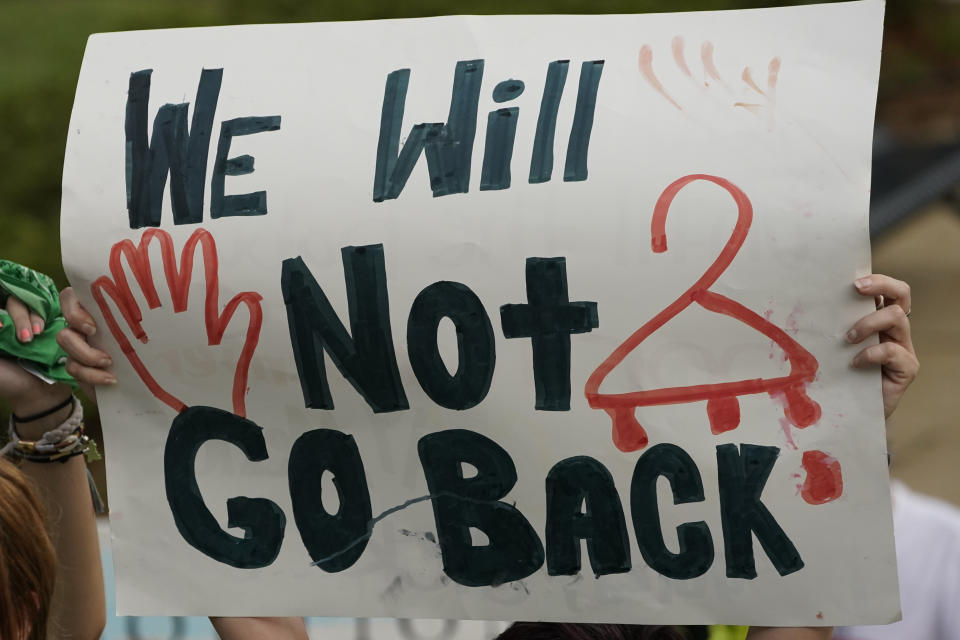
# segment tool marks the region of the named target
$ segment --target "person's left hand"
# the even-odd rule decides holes
[[[849,343],[858,344],[875,334],[879,334],[880,343],[864,348],[853,359],[851,366],[864,369],[877,366],[881,367],[883,400],[885,417],[889,417],[896,408],[907,388],[917,376],[919,369],[919,362],[912,343],[909,317],[911,310],[910,286],[906,283],[881,274],[871,274],[855,281],[854,286],[861,295],[873,297],[877,302],[878,309],[858,320],[846,334],[846,339]]]
[[[50,384],[38,378],[24,369],[13,359],[4,356],[0,352],[0,397],[16,415],[26,416],[42,412],[61,403],[71,392],[68,386],[60,383]],[[30,313],[20,300],[9,295],[5,304],[9,315],[3,317],[6,322],[13,320],[16,324],[19,339],[23,342],[33,338],[32,329],[25,324],[31,321],[40,326],[37,333],[42,330],[42,322],[36,315]]]
[[[67,322],[67,327],[60,331],[56,341],[67,354],[66,370],[79,383],[80,387],[91,400],[96,401],[95,389],[97,385],[112,385],[117,383],[115,376],[109,371],[112,361],[107,353],[96,348],[88,343],[88,338],[96,333],[96,324],[94,319],[79,301],[72,287],[66,287],[60,294],[62,312]]]

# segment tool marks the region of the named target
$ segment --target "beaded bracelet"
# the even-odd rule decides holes
[[[33,441],[22,440],[16,430],[16,420],[12,415],[9,422],[9,442],[0,453],[16,460],[25,460],[38,463],[65,462],[73,456],[84,454],[89,462],[101,459],[95,441],[84,434],[82,404],[72,395],[69,400],[74,405],[71,414],[60,426],[45,433],[39,440]],[[68,403],[64,403],[60,408]]]

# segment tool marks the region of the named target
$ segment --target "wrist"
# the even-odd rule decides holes
[[[72,394],[68,386],[61,384],[50,384],[37,380],[38,384],[32,385],[30,392],[21,394],[8,402],[14,414],[23,417],[41,413],[62,402]]]
[[[23,422],[15,420],[15,428],[21,438],[27,440],[37,440],[46,432],[58,426],[68,419],[73,407],[72,403],[66,401],[72,396],[69,387],[60,384],[48,385],[44,383],[45,389],[41,392],[33,393],[21,398],[11,404],[12,412],[20,419],[26,418],[47,412],[61,405],[59,409],[41,417]]]

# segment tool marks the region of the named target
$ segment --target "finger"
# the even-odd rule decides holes
[[[11,296],[7,298],[6,309],[14,323],[17,337],[20,341],[25,343],[31,341],[33,337],[33,332],[30,325],[30,316],[29,309],[17,298]]]
[[[69,325],[78,329],[89,337],[96,333],[96,326],[94,318],[85,310],[79,301],[72,287],[68,287],[60,293],[61,307],[64,317]]]
[[[70,358],[85,366],[103,368],[111,365],[111,360],[108,354],[90,345],[83,334],[72,328],[65,328],[59,332],[56,338],[57,342]]]
[[[852,366],[861,369],[879,365],[885,368],[888,372],[909,380],[915,378],[919,370],[919,363],[915,355],[910,352],[904,347],[894,342],[886,342],[868,347],[859,352],[852,360]]]
[[[111,385],[116,384],[117,380],[113,374],[104,369],[85,366],[72,359],[68,359],[64,369],[76,380],[81,383],[85,383],[91,385]]]
[[[45,322],[43,318],[37,314],[31,311],[29,315],[30,326],[34,335],[38,335],[42,333],[45,327]]]
[[[905,312],[911,312],[912,305],[910,288],[907,283],[881,274],[871,274],[862,278],[857,279],[854,284],[860,295],[883,296],[883,305],[888,306],[894,304],[901,306]]]
[[[898,305],[891,305],[860,318],[847,333],[845,337],[849,343],[858,343],[875,334],[885,332],[890,338],[913,352],[910,330],[910,323],[904,310]]]

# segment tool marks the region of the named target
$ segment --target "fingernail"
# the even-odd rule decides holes
[[[103,367],[110,366],[112,362],[110,358],[104,358],[99,362],[99,366]]]
[[[38,334],[42,333],[43,329],[41,325],[39,323],[35,323],[33,326],[33,331],[35,335]]]
[[[21,342],[29,342],[32,338],[31,334],[29,329],[25,328],[21,330],[20,335]]]
[[[847,342],[851,342],[851,343],[855,341],[857,337],[857,331],[854,329],[850,329],[846,334],[846,338]]]
[[[96,332],[96,327],[92,324],[86,323],[81,325],[81,329],[85,334],[89,336],[93,336]]]
[[[868,276],[855,281],[855,286],[859,289],[863,289],[869,287],[871,284],[871,280]]]
[[[117,383],[117,379],[113,376],[109,376],[106,380],[106,384],[108,384],[112,385]]]

